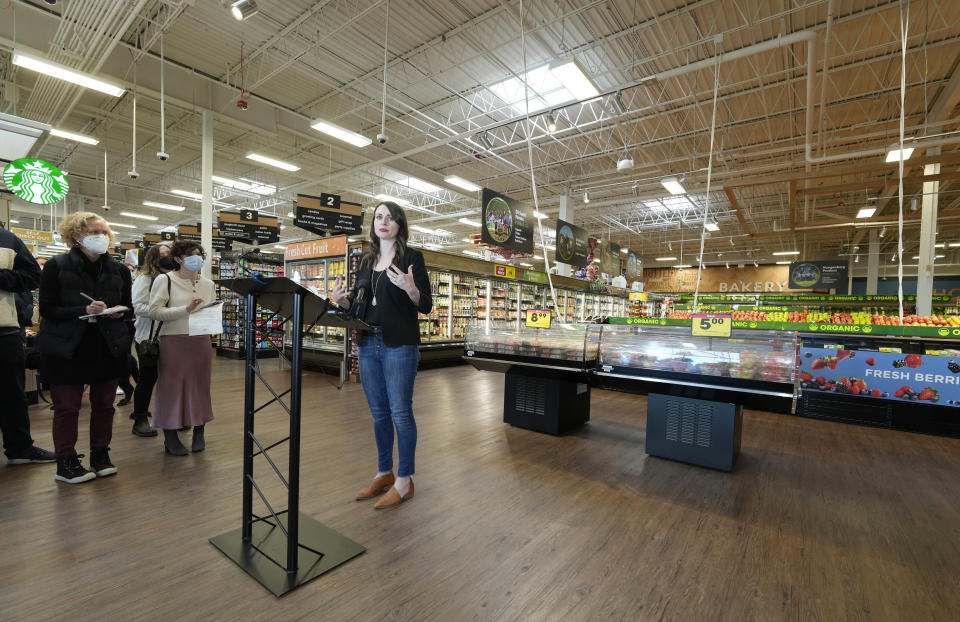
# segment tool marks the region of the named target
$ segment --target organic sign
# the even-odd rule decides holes
[[[249,243],[279,242],[279,224],[276,217],[262,215],[254,210],[242,210],[238,213],[223,211],[219,212],[218,229],[221,236]]]
[[[488,189],[484,188],[482,192],[482,215],[481,238],[484,243],[522,253],[533,253],[533,246],[532,225],[528,224],[528,217],[520,203],[511,198]]]
[[[28,202],[47,205],[60,201],[67,195],[69,188],[69,183],[63,173],[55,166],[45,161],[33,158],[21,158],[12,161],[6,166],[3,176],[5,184],[15,195]]]
[[[792,262],[789,267],[789,285],[791,289],[828,289],[846,286],[848,278],[848,266],[846,262],[826,261],[810,261],[808,262]]]
[[[321,235],[325,235],[329,232],[333,232],[349,234],[357,234],[362,232],[363,211],[362,206],[357,203],[342,201],[339,195],[322,193],[320,197],[298,194],[295,212],[294,225],[302,229]]]
[[[585,267],[587,263],[587,256],[588,252],[587,241],[588,236],[586,230],[576,226],[571,223],[558,219],[556,223],[556,261],[573,266]]]

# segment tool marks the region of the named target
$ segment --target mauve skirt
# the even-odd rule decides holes
[[[186,426],[200,426],[213,419],[211,392],[211,372],[213,352],[209,335],[165,335],[160,338],[160,353],[151,427],[169,430],[173,430]]]

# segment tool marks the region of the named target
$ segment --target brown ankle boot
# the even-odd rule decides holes
[[[387,493],[382,496],[375,505],[375,509],[380,510],[395,507],[414,496],[414,483],[411,477],[410,484],[410,490],[404,495],[402,497],[396,487],[391,486]]]
[[[376,496],[386,488],[392,486],[395,481],[395,475],[391,472],[388,474],[376,477],[365,487],[357,493],[355,499],[358,501],[370,499]]]

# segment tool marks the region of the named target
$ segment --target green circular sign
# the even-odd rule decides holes
[[[47,205],[58,202],[65,197],[69,189],[69,183],[63,173],[55,166],[43,160],[32,158],[22,158],[10,162],[4,170],[3,179],[9,190],[22,199],[28,202]]]

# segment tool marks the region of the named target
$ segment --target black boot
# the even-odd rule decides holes
[[[142,437],[156,437],[158,434],[156,430],[150,427],[147,421],[147,415],[136,413],[132,417],[133,421],[132,434]]]
[[[176,430],[164,430],[165,439],[164,442],[164,448],[166,453],[177,456],[187,456],[188,452],[181,442],[179,438]]]
[[[80,454],[57,459],[57,470],[54,480],[71,484],[82,483],[96,478],[96,473],[86,470],[82,465],[79,459],[84,456]]]
[[[201,425],[202,426],[194,426],[191,450],[194,453],[203,451],[205,449],[204,430],[205,426]]]

